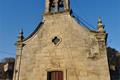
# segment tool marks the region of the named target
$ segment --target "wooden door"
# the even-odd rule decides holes
[[[48,80],[63,80],[63,72],[61,71],[51,71],[53,72],[48,72]]]

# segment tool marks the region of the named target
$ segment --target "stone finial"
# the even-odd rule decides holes
[[[106,32],[104,30],[104,26],[102,22],[102,20],[99,16],[98,21],[98,31],[101,32]]]
[[[21,49],[23,46],[23,41],[24,37],[23,34],[23,30],[21,29],[18,36],[18,39],[15,45],[17,46],[17,49]]]
[[[17,43],[22,42],[24,38],[23,33],[23,29],[21,29],[19,33]]]

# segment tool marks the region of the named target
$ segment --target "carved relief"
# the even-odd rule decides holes
[[[98,47],[98,44],[96,40],[94,39],[90,40],[92,41],[90,45],[90,50],[89,51],[88,58],[93,59],[98,59],[99,55],[99,51],[97,45]]]
[[[60,61],[57,59],[51,59],[51,63],[53,67],[59,68],[60,66]]]

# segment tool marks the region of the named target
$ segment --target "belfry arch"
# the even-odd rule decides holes
[[[68,0],[46,0],[45,5],[45,13],[54,13],[63,12],[69,9],[69,5]]]

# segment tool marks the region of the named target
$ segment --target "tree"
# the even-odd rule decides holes
[[[4,71],[5,79],[12,80],[13,76],[14,67],[15,59],[11,57],[7,57],[1,60],[2,67],[1,65],[1,68],[2,70],[0,71]],[[2,79],[4,79],[3,77]]]
[[[108,60],[110,70],[111,80],[120,80],[120,52],[113,48],[109,47],[107,48]]]

